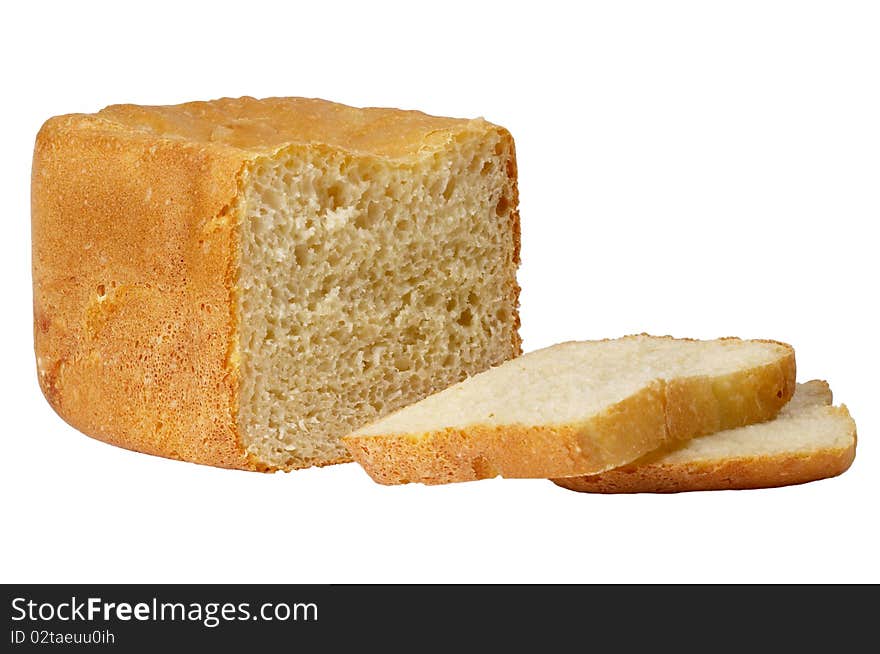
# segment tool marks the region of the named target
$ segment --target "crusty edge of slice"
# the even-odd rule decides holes
[[[794,349],[781,343],[788,351],[774,362],[719,376],[701,376],[655,380],[640,391],[581,423],[562,425],[477,425],[422,434],[350,435],[343,439],[353,457],[377,483],[389,485],[416,482],[435,484],[470,481],[500,476],[510,478],[556,478],[598,473],[632,462],[650,451],[687,439],[770,419],[788,402],[794,392],[796,369]]]
[[[822,448],[808,454],[789,452],[772,455],[732,457],[726,459],[676,463],[655,462],[642,464],[636,463],[594,475],[552,479],[554,483],[564,488],[580,492],[609,494],[630,493],[673,493],[706,490],[724,490],[769,488],[799,484],[840,475],[850,467],[855,457],[857,439],[856,426],[846,406],[824,407],[827,411],[846,418],[850,427],[851,444],[843,448]]]

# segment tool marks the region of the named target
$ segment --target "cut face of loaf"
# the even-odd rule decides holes
[[[674,492],[711,490],[762,488],[797,484],[839,475],[848,469],[855,456],[856,426],[845,406],[831,407],[832,395],[826,382],[816,380],[797,385],[795,395],[774,420],[696,438],[670,450],[654,452],[626,466],[595,475],[556,479],[554,483],[572,490],[597,493]]]
[[[543,478],[600,472],[624,465],[662,446],[693,437],[772,418],[791,397],[795,384],[795,357],[791,346],[775,342],[729,339],[698,341],[640,335],[614,340],[565,343],[531,353],[473,377],[361,429],[344,439],[352,454],[376,482],[390,484],[416,481],[431,484],[473,480],[497,476]]]
[[[484,121],[439,118],[412,111],[354,108],[318,100],[240,98],[165,107],[113,106],[93,115],[60,116],[47,121],[37,138],[33,172],[33,252],[35,336],[39,381],[46,396],[61,416],[88,435],[131,449],[208,464],[258,470],[295,468],[350,460],[339,436],[519,353],[516,270],[520,256],[514,145],[508,131]]]

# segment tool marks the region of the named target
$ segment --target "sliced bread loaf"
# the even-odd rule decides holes
[[[34,331],[39,382],[47,400],[67,422],[98,439],[143,452],[219,466],[263,470],[294,468],[349,460],[340,435],[519,353],[516,270],[520,255],[514,142],[507,130],[484,121],[433,117],[419,112],[377,108],[359,109],[320,100],[298,98],[228,99],[171,106],[114,105],[97,113],[60,116],[48,120],[37,137],[32,172]]]
[[[413,482],[435,484],[495,477],[559,477],[594,473],[622,466],[658,448],[685,439],[773,418],[791,397],[795,384],[795,356],[792,347],[778,342],[731,339],[700,341],[638,335],[612,340],[565,343],[531,353],[466,380],[357,431],[343,439],[352,455],[376,482],[390,484]]]
[[[826,382],[815,380],[797,386],[794,396],[774,420],[696,438],[668,451],[654,452],[628,465],[599,474],[553,480],[557,485],[576,491],[598,493],[672,492],[773,487],[801,483],[838,475],[847,470],[854,459],[856,444],[856,426],[845,406],[831,407],[832,395]]]

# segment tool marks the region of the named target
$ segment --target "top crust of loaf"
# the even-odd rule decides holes
[[[575,421],[563,423],[553,420],[536,421],[532,424],[508,423],[490,407],[481,405],[480,410],[490,409],[492,421],[480,421],[451,427],[438,422],[435,428],[407,433],[397,428],[385,430],[386,424],[396,424],[420,404],[413,405],[343,438],[353,457],[378,483],[393,484],[416,482],[435,484],[476,480],[498,476],[518,478],[568,477],[605,471],[630,462],[655,449],[693,437],[773,418],[794,393],[796,369],[794,351],[789,345],[772,341],[742,341],[733,337],[713,342],[734,347],[739,343],[769,345],[759,364],[740,365],[721,373],[666,378],[659,376],[625,397]],[[694,343],[689,339],[641,335],[615,340]],[[464,390],[470,380],[422,401],[422,405]],[[539,352],[502,364],[508,370],[523,366]],[[546,351],[615,341],[607,338],[604,342],[559,344]],[[488,381],[497,369],[481,373],[482,381]],[[498,389],[500,402],[505,390]]]
[[[417,112],[388,109],[358,109],[321,100],[294,98],[239,98],[161,107],[114,105],[94,114],[72,114],[48,119],[37,136],[32,167],[32,267],[34,286],[34,335],[39,384],[49,403],[63,419],[88,435],[116,445],[156,455],[223,467],[263,470],[267,467],[244,451],[236,422],[239,381],[235,289],[239,243],[236,203],[250,161],[286,147],[308,146],[330,148],[385,160],[413,159],[440,150],[461,132],[495,130],[510,140],[508,131],[482,120],[439,119]],[[513,211],[513,233],[518,248],[518,221]]]
[[[383,108],[356,108],[319,99],[299,98],[274,98],[258,99],[243,97],[194,102],[170,106],[111,105],[93,115],[74,115],[76,119],[87,122],[92,129],[119,130],[137,132],[148,137],[179,140],[215,148],[237,150],[246,156],[269,154],[289,145],[323,145],[338,150],[390,159],[413,159],[442,146],[455,134],[467,129],[498,128],[481,119],[470,120],[430,116],[421,112]]]

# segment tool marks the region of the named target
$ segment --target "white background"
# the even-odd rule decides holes
[[[0,481],[0,582],[801,582],[880,581],[877,499],[880,462],[877,379],[878,221],[880,210],[880,16],[873,2],[762,2],[440,3],[261,3],[9,3],[4,10],[2,123],[5,133],[0,180],[5,211],[2,247],[4,373],[0,378],[4,417]],[[43,120],[56,113],[91,112],[116,101],[155,104],[244,95],[311,95],[353,104],[418,108],[434,114],[486,118],[510,128],[518,147],[522,220],[522,332],[526,351],[564,340],[609,337],[640,331],[703,338],[731,335],[787,340],[797,348],[799,379],[826,378],[857,420],[861,440],[853,469],[836,479],[785,489],[653,496],[596,496],[571,493],[542,480],[495,480],[440,487],[374,485],[355,464],[271,475],[219,470],[131,453],[87,438],[60,421],[39,393],[32,352],[28,180],[34,136]]]

